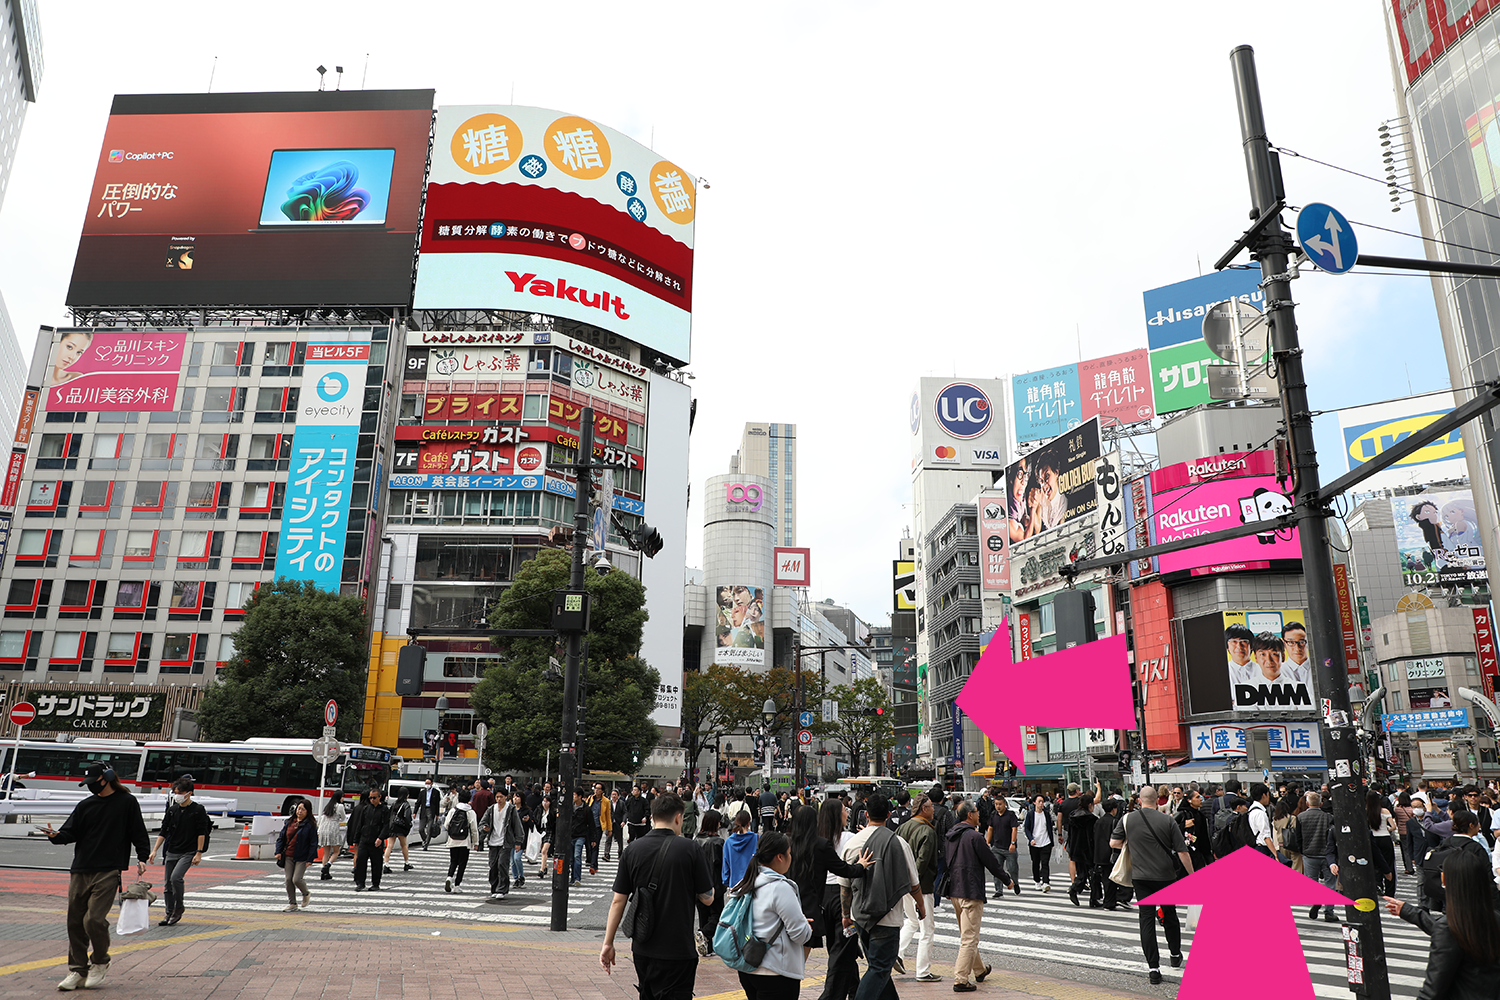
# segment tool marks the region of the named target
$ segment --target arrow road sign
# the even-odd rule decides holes
[[[800,725],[804,728],[809,727],[813,724],[814,718],[814,714],[810,711],[804,711],[800,714],[799,719]]]
[[[1298,240],[1306,254],[1319,269],[1336,274],[1345,273],[1355,265],[1358,255],[1357,238],[1347,220],[1336,210],[1326,204],[1312,203],[1303,208],[1298,216],[1297,231]]]

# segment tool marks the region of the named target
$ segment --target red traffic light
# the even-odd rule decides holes
[[[881,707],[877,707],[874,711],[875,716],[883,716],[885,712],[885,709]]]

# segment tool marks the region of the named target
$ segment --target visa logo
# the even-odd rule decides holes
[[[973,460],[977,462],[988,462],[1001,463],[1003,460],[1000,452],[996,449],[973,449]]]
[[[1347,428],[1344,432],[1351,468],[1376,458],[1387,449],[1395,446],[1451,411],[1440,411]],[[1430,443],[1398,463],[1394,467],[1411,466],[1463,457],[1462,429],[1454,429],[1451,433]]]

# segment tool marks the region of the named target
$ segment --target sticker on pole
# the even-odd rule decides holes
[[[325,706],[325,725],[332,726],[336,724],[338,713],[338,706],[335,700],[330,699]]]
[[[1342,274],[1354,267],[1358,256],[1357,238],[1346,218],[1330,206],[1320,203],[1313,203],[1304,207],[1299,214],[1297,224],[1297,236],[1304,252],[1318,268],[1329,273]]]
[[[14,704],[9,710],[9,720],[15,727],[23,727],[33,722],[37,716],[36,706],[28,701],[22,701]]]

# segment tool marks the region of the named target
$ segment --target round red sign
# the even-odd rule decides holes
[[[542,451],[532,445],[519,450],[516,454],[516,465],[519,470],[526,472],[535,471],[541,467],[543,459]]]
[[[18,727],[24,727],[34,721],[37,715],[37,710],[31,702],[21,701],[10,707],[9,718],[12,724]]]
[[[325,724],[329,726],[335,725],[338,715],[338,709],[337,702],[331,699],[326,703],[325,710]]]

